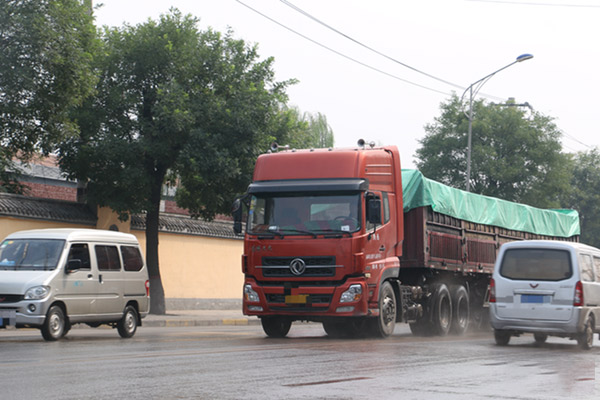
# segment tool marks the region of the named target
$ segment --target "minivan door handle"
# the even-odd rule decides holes
[[[93,278],[93,274],[88,274],[87,277],[88,279],[92,279]]]
[[[99,274],[99,281],[102,285],[103,281],[102,274]]]

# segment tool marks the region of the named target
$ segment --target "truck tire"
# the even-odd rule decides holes
[[[431,311],[433,330],[437,335],[443,336],[447,335],[450,330],[452,319],[452,303],[448,287],[444,284],[436,284],[434,287],[434,292]]]
[[[469,296],[465,286],[459,285],[454,287],[451,293],[452,305],[452,316],[451,331],[453,334],[460,335],[464,334],[468,328],[470,320],[470,311]]]
[[[288,333],[291,327],[292,321],[283,317],[262,317],[261,321],[264,332],[270,337],[277,338],[281,338],[285,337]]]
[[[397,308],[396,298],[394,290],[391,284],[387,281],[382,284],[382,285],[379,291],[379,297],[378,301],[379,309],[379,316],[374,318],[370,318],[368,322],[369,324],[370,332],[373,336],[382,338],[389,337],[393,332],[395,327]]]

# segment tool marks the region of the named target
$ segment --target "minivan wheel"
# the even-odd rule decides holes
[[[585,323],[583,332],[579,334],[578,339],[577,337],[578,344],[581,349],[588,350],[592,349],[593,343],[593,321],[591,317],[588,317]]]
[[[537,344],[541,344],[545,343],[548,337],[548,335],[547,334],[539,333],[534,333],[534,339]]]
[[[66,334],[67,330],[67,322],[65,314],[62,308],[57,305],[52,305],[48,311],[44,322],[41,328],[41,333],[44,339],[48,341],[55,341],[60,339]]]
[[[495,341],[498,346],[505,346],[509,343],[511,335],[507,332],[500,330],[496,330],[495,329],[494,334]]]
[[[138,323],[138,314],[136,310],[132,305],[127,305],[124,311],[123,317],[119,320],[117,324],[117,328],[119,335],[123,338],[131,338],[135,333],[137,329]]]

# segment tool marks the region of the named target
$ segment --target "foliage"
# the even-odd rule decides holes
[[[581,232],[580,241],[596,247],[600,247],[600,210],[597,205],[600,204],[600,151],[596,148],[586,152],[580,152],[574,155],[574,161],[572,165],[571,180],[571,189],[564,194],[563,203],[565,207],[578,210],[580,216]]]
[[[272,125],[271,133],[275,138],[276,142],[281,145],[289,145],[290,148],[302,149],[307,148],[320,148],[333,147],[334,143],[333,131],[327,122],[326,116],[320,113],[314,115],[308,112],[302,113],[298,107],[291,107],[283,106],[280,112]]]
[[[569,163],[569,156],[561,152],[560,132],[550,118],[533,111],[527,117],[525,111],[516,107],[508,107],[484,103],[482,100],[474,102],[474,114],[472,125],[471,187],[473,192],[527,204],[543,208],[559,207],[561,194],[568,190],[569,171],[566,167]],[[468,120],[463,105],[455,94],[447,103],[441,104],[441,115],[425,127],[426,135],[420,142],[422,147],[416,151],[417,166],[427,177],[458,188],[465,188]]]
[[[71,120],[70,111],[92,93],[95,81],[91,63],[97,47],[96,31],[88,8],[78,0],[5,0],[0,3],[0,142],[2,146],[0,166],[11,169],[15,167],[12,161],[15,157],[27,162],[36,151],[47,153],[53,150],[55,144],[65,137],[77,134],[77,125]],[[14,182],[14,175],[4,173],[0,179],[7,190],[18,191],[19,185]]]
[[[223,34],[210,30],[198,31],[196,18],[173,9],[157,21],[149,20],[143,24],[103,30],[104,56],[98,59],[99,80],[96,94],[78,113],[82,136],[65,141],[60,152],[60,164],[73,178],[88,181],[88,199],[102,206],[108,206],[125,217],[131,212],[146,211],[146,256],[151,278],[151,313],[164,313],[164,297],[158,263],[158,218],[163,185],[167,179],[178,184],[177,199],[179,205],[204,218],[211,218],[217,213],[228,212],[234,196],[246,189],[255,159],[272,139],[269,130],[286,98],[285,89],[290,82],[274,82],[273,59],[259,60],[256,48],[233,38],[232,31]]]

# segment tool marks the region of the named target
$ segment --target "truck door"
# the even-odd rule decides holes
[[[381,225],[366,223],[366,233],[371,236],[365,247],[366,269],[364,271],[372,276],[368,280],[369,284],[377,284],[382,271],[385,266],[385,260],[395,253],[394,245],[396,242],[396,227],[390,221],[394,220],[391,215],[390,202],[390,195],[385,192],[371,192],[375,197],[380,199],[381,203]]]

